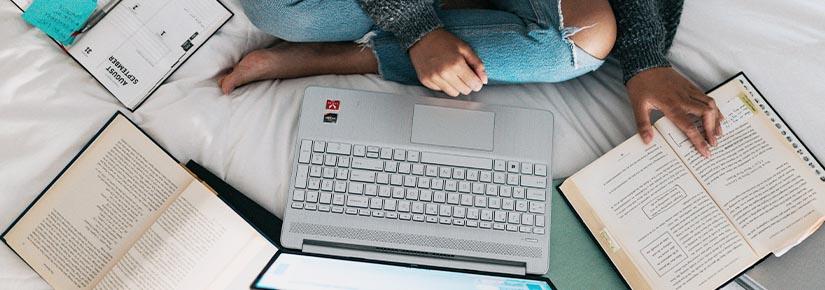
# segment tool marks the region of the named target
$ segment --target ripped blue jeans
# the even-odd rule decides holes
[[[592,56],[572,43],[569,37],[579,29],[564,26],[559,0],[492,0],[496,10],[480,9],[439,9],[436,4],[436,10],[446,29],[469,44],[483,61],[491,84],[504,84],[566,81],[594,70],[604,62]],[[365,44],[373,50],[378,61],[380,75],[385,79],[407,84],[420,84],[407,52],[392,34],[378,28],[355,0],[241,0],[245,13],[257,27],[274,36],[292,42],[330,42],[353,41]]]

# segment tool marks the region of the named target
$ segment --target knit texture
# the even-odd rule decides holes
[[[639,73],[648,69],[659,67],[669,67],[670,63],[666,57],[668,51],[673,41],[680,18],[684,0],[609,0],[617,22],[618,30],[616,48],[614,52],[622,65],[624,82],[626,82]]]
[[[364,10],[373,20],[377,26],[386,31],[390,32],[398,38],[404,48],[409,48],[422,37],[428,33],[438,28],[443,26],[434,9],[432,0],[358,0]]]

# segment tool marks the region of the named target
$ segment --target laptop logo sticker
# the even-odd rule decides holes
[[[330,123],[334,124],[337,123],[338,115],[337,113],[327,113],[324,115],[323,122],[326,123]]]
[[[340,100],[327,100],[326,103],[326,110],[334,111],[338,111],[340,108]]]

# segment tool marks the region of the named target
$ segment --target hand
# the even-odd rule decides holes
[[[438,29],[425,35],[409,49],[410,58],[420,81],[423,85],[433,90],[441,91],[455,98],[460,94],[468,95],[473,91],[479,91],[483,84],[487,84],[488,78],[481,60],[469,45],[446,30]]]
[[[710,157],[710,151],[708,143],[713,146],[717,146],[717,139],[721,134],[721,122],[724,118],[713,99],[705,94],[678,72],[671,68],[655,68],[644,71],[631,78],[627,83],[627,90],[634,113],[639,133],[646,144],[651,143],[653,136],[650,115],[651,110],[659,110],[684,132],[699,153],[706,157]],[[701,118],[705,133],[705,138],[693,123],[693,117]]]

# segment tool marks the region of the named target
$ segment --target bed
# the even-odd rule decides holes
[[[412,95],[438,95],[420,87],[406,86],[384,81],[375,75],[327,76],[258,82],[239,89],[225,97],[217,87],[217,77],[250,50],[267,46],[277,41],[254,28],[245,17],[237,0],[226,0],[226,5],[237,14],[231,21],[188,61],[135,112],[127,114],[179,160],[195,160],[280,216],[284,202],[289,160],[303,91],[311,85],[358,89]],[[825,5],[820,0],[756,1],[687,1],[681,26],[669,57],[677,68],[706,89],[744,70],[819,159],[825,158],[825,123],[820,114],[825,111],[825,40]],[[80,67],[42,34],[24,23],[17,8],[9,1],[0,0],[0,127],[0,224],[4,230],[70,160],[116,110],[126,111]],[[623,89],[619,64],[611,60],[598,71],[564,83],[489,87],[464,99],[500,104],[552,110],[556,118],[553,177],[569,176],[634,133],[634,121]],[[4,245],[0,250],[0,289],[49,289],[47,285]]]

